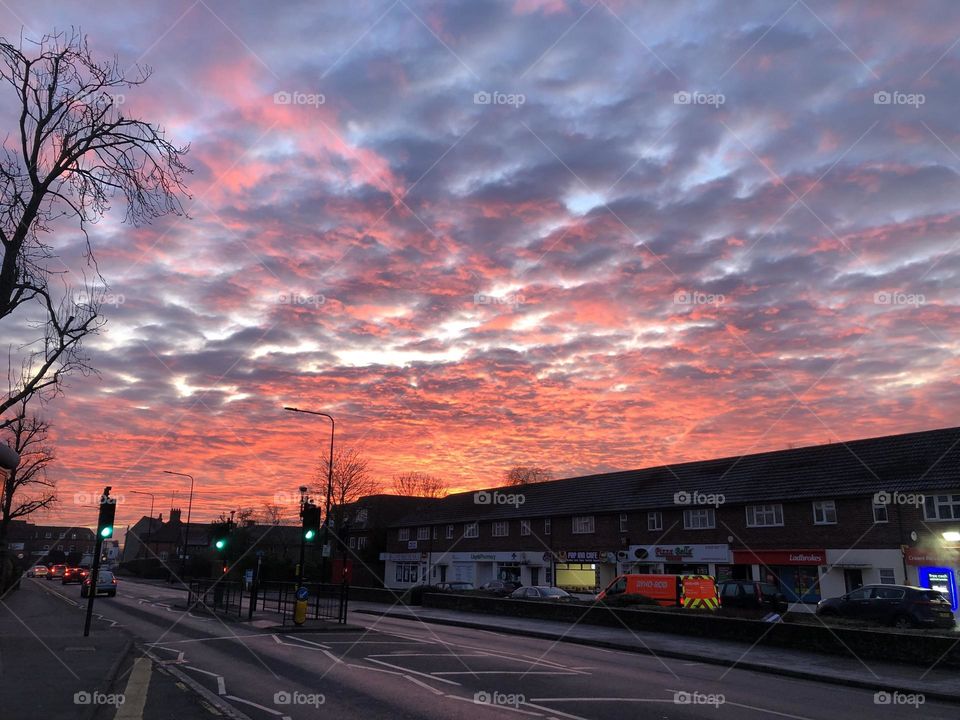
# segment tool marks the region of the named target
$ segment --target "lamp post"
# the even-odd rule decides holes
[[[292,412],[321,416],[328,418],[331,423],[330,445],[328,469],[328,479],[326,496],[325,500],[324,523],[323,522],[324,535],[321,553],[321,572],[320,581],[323,582],[326,574],[326,557],[325,553],[328,541],[331,499],[333,487],[334,443],[335,421],[332,416],[324,412],[314,411],[285,406],[284,410]]]
[[[152,535],[153,522],[154,518],[154,503],[155,497],[154,493],[143,491],[131,490],[130,492],[133,494],[142,494],[151,496],[150,517],[150,521],[148,526],[149,534]],[[142,546],[146,544],[140,541],[140,543]],[[138,558],[140,553],[138,551]],[[129,526],[128,531],[129,533]]]
[[[191,482],[189,499],[188,504],[188,513],[184,537],[184,545],[181,557],[180,577],[183,578],[185,574],[185,568],[186,556],[189,545],[189,536],[194,484],[194,478],[190,474],[164,470],[163,473],[189,478]]]

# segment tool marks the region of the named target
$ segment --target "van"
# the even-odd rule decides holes
[[[617,577],[595,598],[600,601],[620,595],[641,595],[656,601],[660,606],[712,609],[717,609],[719,605],[716,582],[712,576],[700,575],[642,574],[625,574]]]

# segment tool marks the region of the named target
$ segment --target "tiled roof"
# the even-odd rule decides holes
[[[453,494],[439,501],[431,511],[406,516],[394,526],[508,518],[599,513],[661,507],[675,507],[674,494],[680,491],[723,494],[726,504],[869,495],[881,490],[920,491],[960,489],[960,427],[888,436],[641,469],[577,477],[517,487],[490,488],[489,492],[522,493],[525,502],[518,508],[510,504],[477,504],[474,492]]]

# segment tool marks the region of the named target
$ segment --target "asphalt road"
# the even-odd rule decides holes
[[[872,692],[715,666],[483,631],[352,614],[349,621],[366,629],[349,632],[277,633],[249,628],[173,607],[186,598],[184,590],[122,581],[118,597],[98,599],[96,611],[134,634],[157,659],[181,670],[215,695],[253,720],[272,718],[310,719],[325,718],[474,718],[530,716],[548,718],[654,718],[668,720],[791,718],[806,720],[835,720],[839,717],[954,719],[960,716],[960,706],[939,703],[907,704],[912,698],[897,698],[900,704],[877,704]]]

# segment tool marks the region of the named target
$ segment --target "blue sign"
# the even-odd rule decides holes
[[[297,589],[296,594],[296,599],[299,601],[305,601],[309,598],[309,593],[307,588],[302,586]]]
[[[958,596],[955,572],[952,568],[940,567],[918,567],[919,582],[921,586],[938,591],[951,603],[951,608],[955,613],[958,609]]]

